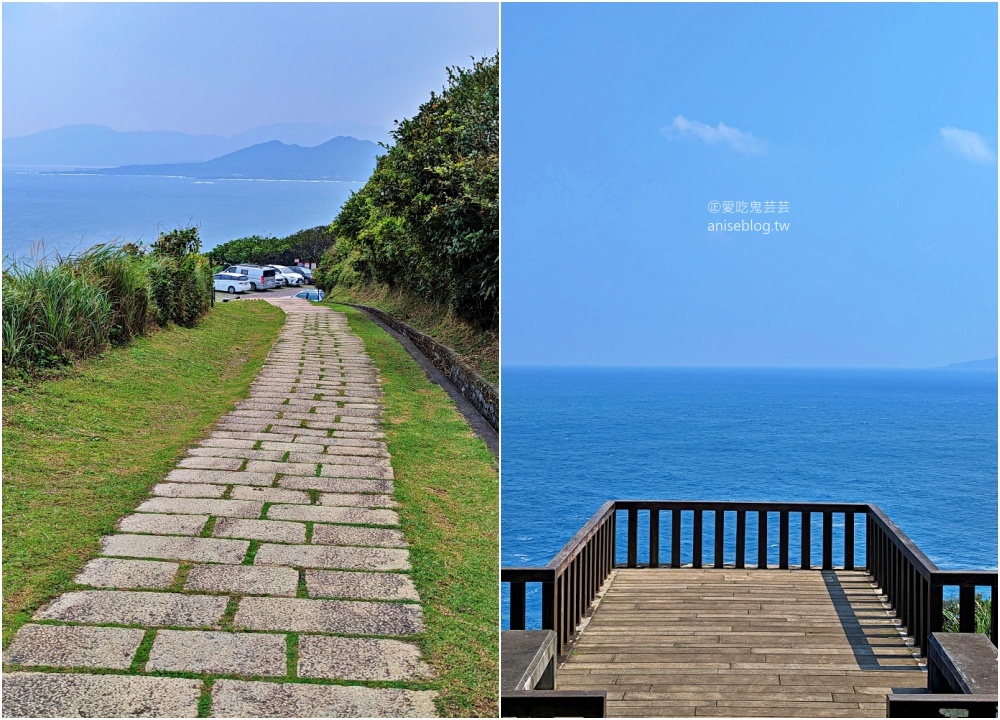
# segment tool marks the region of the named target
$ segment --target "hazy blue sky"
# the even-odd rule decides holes
[[[440,89],[446,79],[445,66],[470,65],[470,56],[493,55],[498,47],[498,8],[493,3],[386,4],[374,3],[25,3],[3,4],[3,137],[8,137],[71,124],[88,123],[107,125],[117,130],[174,130],[200,134],[232,135],[258,125],[289,122],[328,123],[346,120],[390,130],[393,120],[412,116],[431,90]]]
[[[997,353],[997,8],[995,4],[672,4],[504,5],[502,24],[502,358],[504,365],[558,364],[917,367],[989,357]],[[787,232],[709,232],[709,222],[789,223]],[[747,213],[724,213],[724,201],[747,202]],[[788,213],[765,213],[765,202],[788,202]]]

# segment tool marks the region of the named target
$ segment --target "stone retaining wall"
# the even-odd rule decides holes
[[[343,303],[363,310],[406,337],[454,384],[493,428],[499,431],[500,403],[498,389],[492,385],[462,362],[453,350],[377,308],[349,303]]]

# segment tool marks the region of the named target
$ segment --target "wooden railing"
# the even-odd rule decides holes
[[[501,582],[510,583],[510,630],[526,629],[526,582],[542,583],[541,610],[541,628],[555,630],[557,638],[557,652],[562,653],[565,646],[576,631],[603,584],[615,567],[616,502],[607,502],[544,568],[528,568],[506,567],[501,569]]]
[[[545,567],[506,567],[501,569],[501,582],[510,584],[510,629],[526,628],[526,583],[541,583],[541,628],[556,630],[559,654],[572,638],[614,567],[770,568],[811,570],[864,569],[872,576],[915,644],[925,653],[928,634],[942,630],[944,587],[959,587],[960,631],[974,631],[976,588],[991,588],[993,599],[990,638],[997,645],[997,573],[993,571],[947,571],[939,569],[875,504],[806,503],[772,503],[621,500],[607,502]],[[619,510],[626,515],[625,564],[616,564],[616,517]],[[648,512],[647,529],[648,561],[639,562],[640,512]],[[819,518],[821,540],[818,562],[813,562],[812,518]],[[776,562],[771,562],[768,527],[777,520],[778,549]],[[747,564],[748,515],[756,526],[757,541]],[[660,548],[661,522],[670,529],[669,555],[665,560]],[[712,553],[705,559],[706,518],[711,520]],[[727,547],[725,529],[731,520],[735,526],[735,544]],[[840,536],[840,562],[835,565],[835,525]],[[862,544],[866,557],[860,565],[855,551]],[[685,528],[690,525],[690,542],[685,544]],[[791,550],[797,551],[795,561],[791,562]]]

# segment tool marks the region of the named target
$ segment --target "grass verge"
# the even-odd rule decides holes
[[[430,303],[400,290],[390,290],[387,286],[372,284],[350,287],[336,287],[329,291],[329,300],[372,306],[380,309],[454,350],[475,372],[494,385],[498,385],[499,369],[499,335],[497,331],[485,330],[455,317],[446,306]]]
[[[39,605],[64,591],[85,561],[98,553],[100,537],[113,531],[116,519],[132,511],[194,441],[248,391],[283,323],[283,312],[264,302],[217,305],[196,329],[172,328],[73,367],[63,378],[32,384],[18,392],[5,392],[3,411],[3,646]]]
[[[975,632],[989,635],[991,624],[992,599],[977,593],[975,597],[975,606],[974,610],[975,620]],[[944,600],[942,611],[944,617],[943,628],[944,632],[960,632],[960,622],[959,601],[955,599]]]
[[[439,690],[438,709],[444,716],[498,716],[499,656],[498,560],[499,490],[497,467],[485,444],[471,430],[443,389],[431,382],[403,348],[362,312],[345,306],[334,307],[347,314],[350,326],[362,338],[382,377],[386,440],[392,457],[402,525],[410,547],[413,578],[422,599],[426,629],[421,641],[427,660],[434,667]]]

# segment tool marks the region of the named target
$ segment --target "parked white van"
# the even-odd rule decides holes
[[[274,288],[277,286],[275,278],[275,270],[258,265],[250,264],[242,264],[228,267],[224,272],[242,275],[246,277],[251,286],[251,289],[255,291]]]

